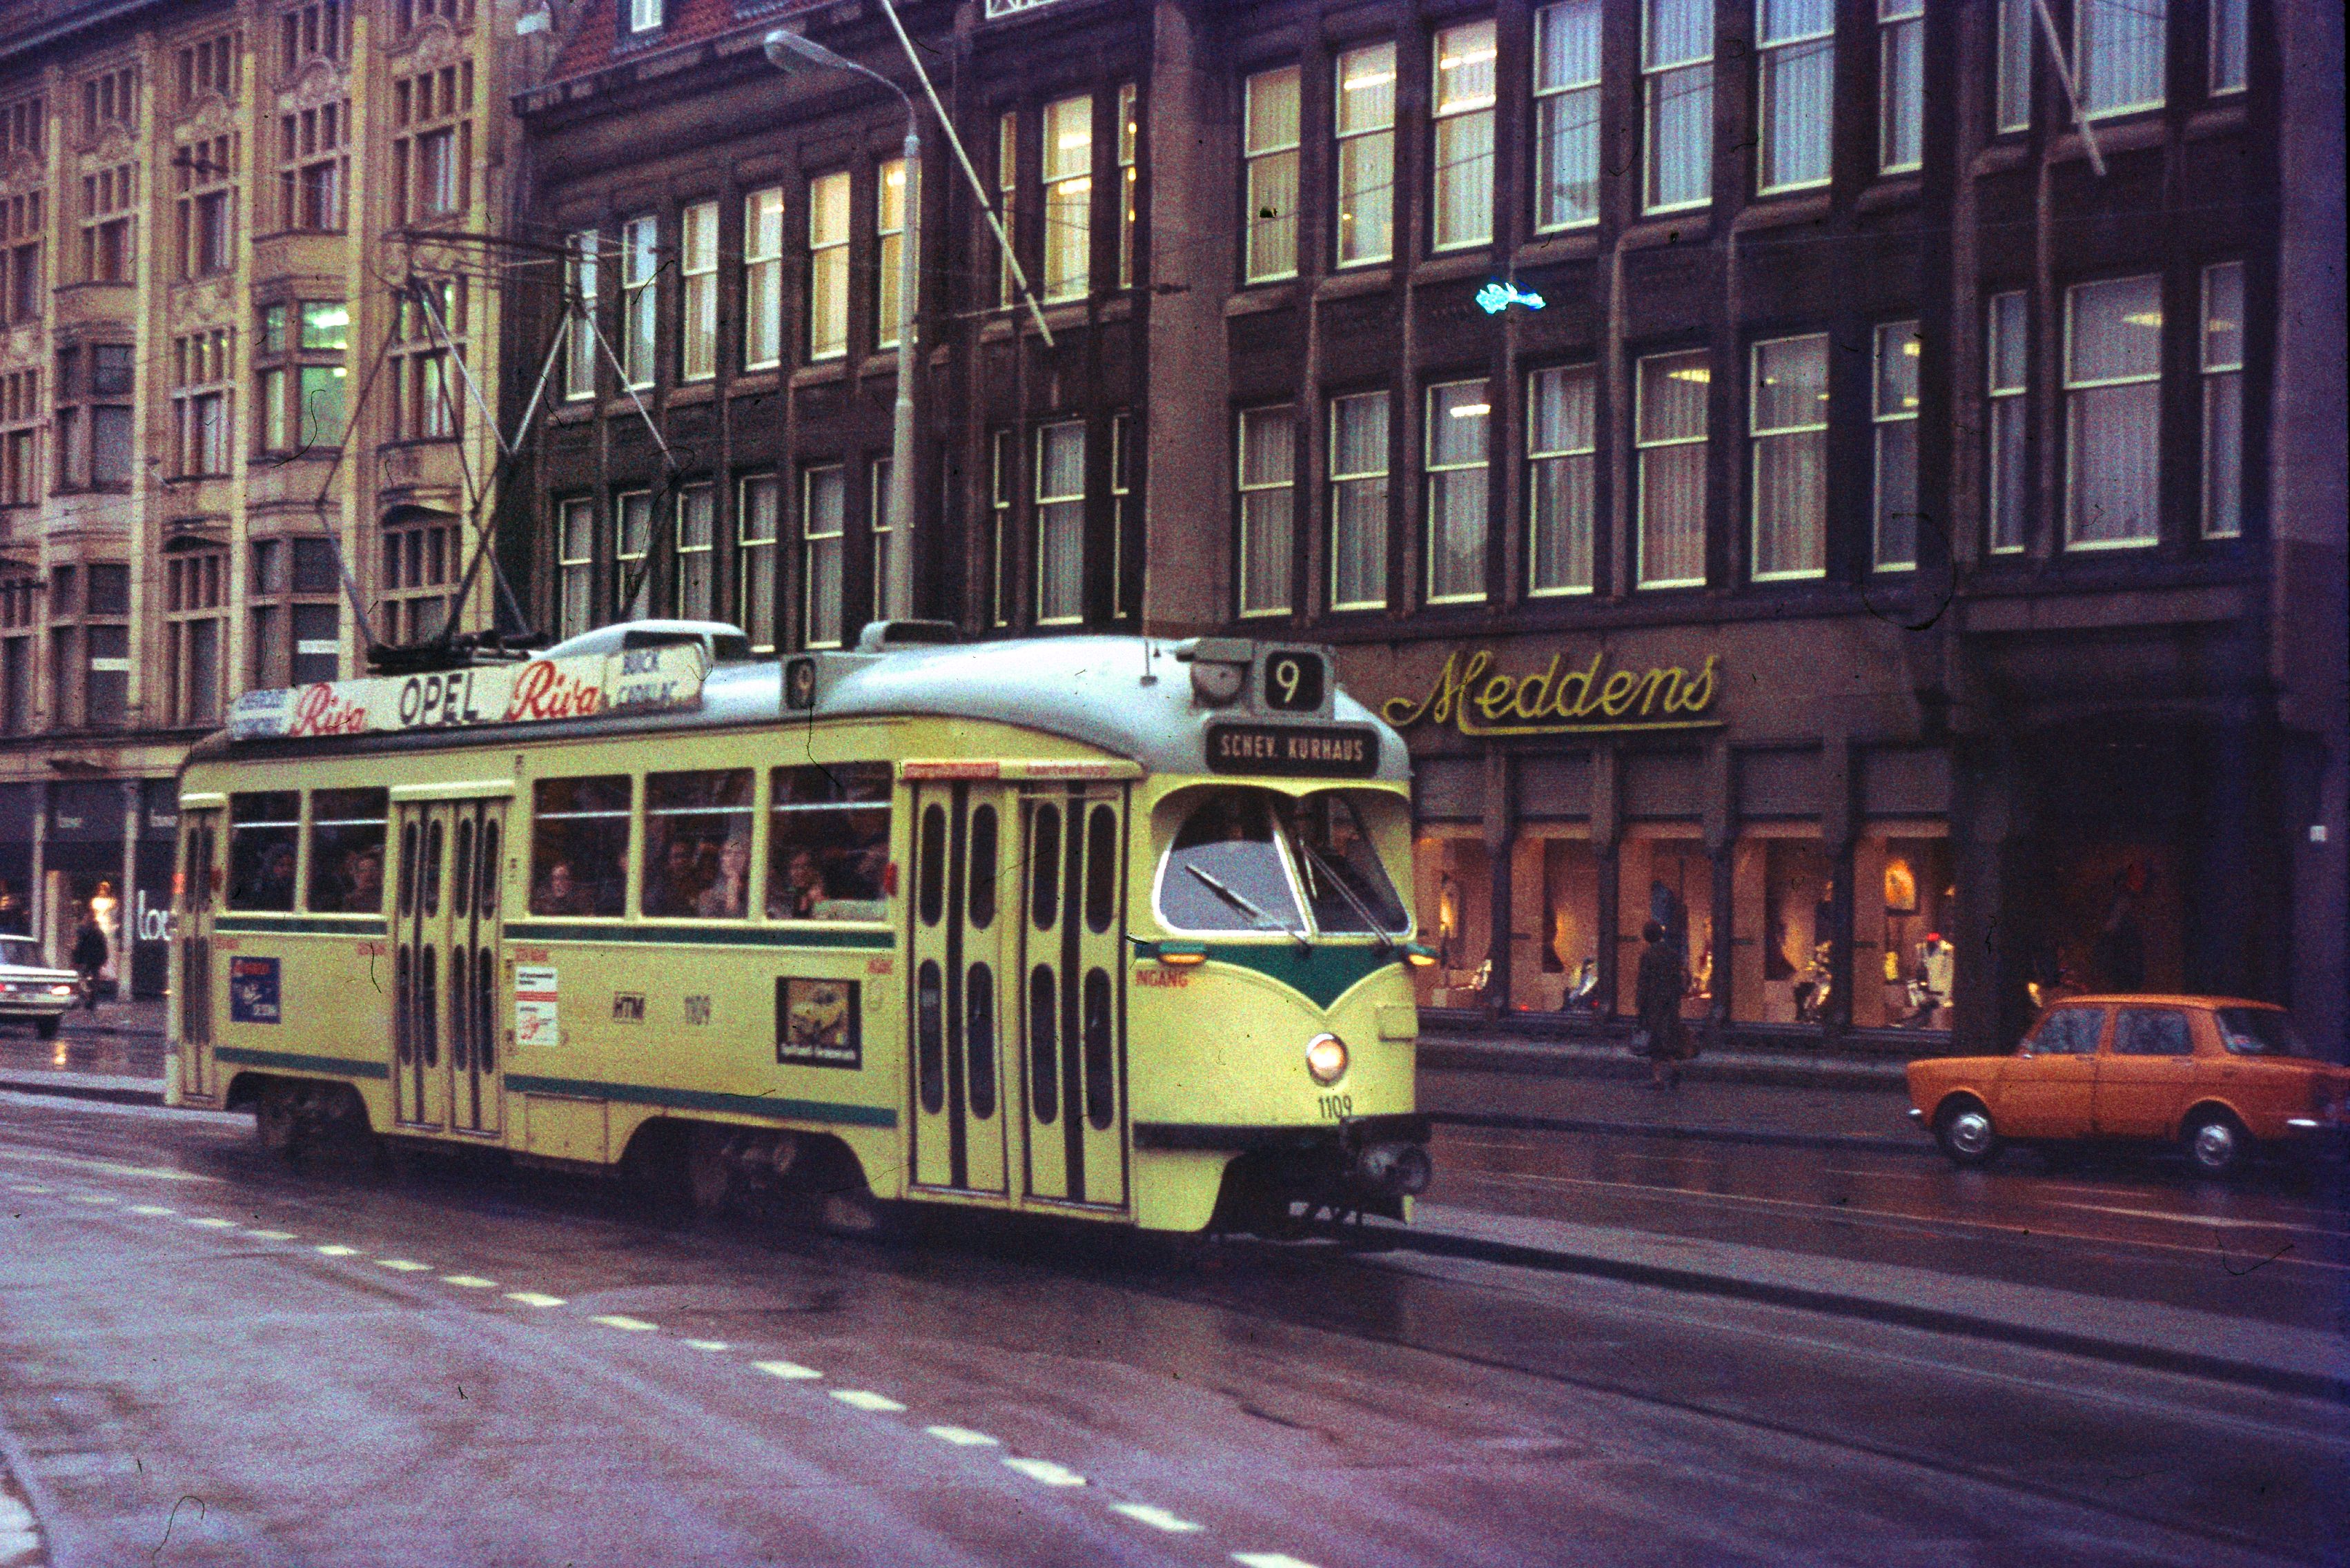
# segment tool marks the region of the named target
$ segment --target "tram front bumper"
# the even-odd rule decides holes
[[[1220,1151],[1236,1154],[1290,1195],[1301,1199],[1400,1214],[1400,1199],[1425,1191],[1433,1171],[1426,1147],[1431,1135],[1431,1119],[1425,1114],[1409,1113],[1350,1117],[1320,1125],[1245,1125],[1137,1122],[1134,1146],[1139,1150]]]

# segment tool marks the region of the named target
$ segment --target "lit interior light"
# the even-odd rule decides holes
[[[1062,136],[1057,141],[1058,150],[1066,151],[1084,150],[1089,147],[1091,139],[1089,132],[1077,132]]]
[[[1442,57],[1440,60],[1440,68],[1448,70],[1487,63],[1494,59],[1497,53],[1495,48],[1488,47],[1461,55]]]
[[[1710,367],[1677,369],[1667,373],[1669,379],[1698,384],[1710,384]]]
[[[894,189],[903,187],[905,181],[905,172],[902,167],[892,168],[886,179],[887,185]]]
[[[1344,89],[1348,91],[1364,90],[1390,84],[1396,79],[1396,73],[1390,71],[1373,73],[1347,78],[1343,84]]]
[[[2127,324],[2158,329],[2162,324],[2162,314],[2158,311],[2133,313],[2126,316],[2124,319]]]
[[[1482,417],[1490,414],[1490,403],[1478,403],[1456,406],[1449,410],[1450,416],[1455,418]]]
[[[1907,357],[1917,358],[1920,351],[1919,340],[1914,337],[1904,341],[1902,348],[1902,351]]]

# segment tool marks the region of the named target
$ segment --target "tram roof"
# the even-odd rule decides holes
[[[698,708],[617,713],[548,722],[459,727],[386,734],[231,742],[224,731],[192,749],[188,760],[441,750],[484,744],[511,745],[525,734],[533,742],[770,724],[784,721],[924,717],[1002,723],[1073,740],[1131,760],[1152,773],[1208,774],[1208,725],[1220,722],[1322,727],[1336,724],[1369,727],[1378,737],[1377,781],[1407,782],[1410,772],[1402,737],[1356,700],[1334,687],[1326,718],[1269,713],[1253,707],[1250,690],[1224,707],[1210,707],[1195,700],[1191,664],[1174,657],[1178,645],[1160,639],[1096,635],[892,648],[881,653],[820,653],[815,709],[787,713],[782,707],[783,660],[712,667],[702,685]],[[1262,659],[1268,645],[1257,644],[1252,657]]]

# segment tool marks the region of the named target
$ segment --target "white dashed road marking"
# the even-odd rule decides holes
[[[542,1308],[558,1307],[566,1304],[566,1298],[528,1291],[506,1293],[505,1298],[528,1306]]]
[[[971,1429],[950,1426],[932,1426],[926,1428],[927,1434],[957,1447],[998,1447],[998,1439],[987,1434]]]
[[[98,1194],[80,1194],[74,1196],[72,1200],[78,1203],[96,1205],[111,1205],[117,1203],[118,1199],[110,1195]]]
[[[497,1282],[483,1277],[467,1274],[441,1275],[441,1282],[452,1286],[467,1289],[491,1289],[495,1287]]]
[[[237,1222],[232,1220],[215,1217],[190,1218],[187,1222],[193,1227],[215,1230],[234,1230]]]
[[[771,1360],[752,1363],[755,1368],[770,1376],[785,1380],[804,1380],[819,1379],[824,1376],[820,1371],[787,1361]]]
[[[244,1232],[249,1239],[283,1241],[296,1239],[295,1233],[276,1230],[256,1229]]]
[[[399,1272],[431,1272],[432,1265],[410,1260],[394,1258],[381,1258],[374,1260],[378,1266]]]
[[[1232,1560],[1246,1568],[1316,1568],[1314,1564],[1281,1552],[1239,1552],[1231,1554]]]
[[[702,1339],[687,1339],[681,1342],[687,1346],[699,1352],[716,1353],[727,1351],[732,1347],[728,1342]]]
[[[1118,1503],[1111,1505],[1114,1511],[1156,1529],[1171,1533],[1199,1532],[1204,1529],[1202,1525],[1181,1518],[1166,1510],[1152,1505],[1135,1503]]]
[[[359,1249],[340,1244],[326,1244],[317,1246],[315,1250],[322,1255],[339,1258],[357,1255]]]
[[[652,1323],[622,1314],[600,1314],[591,1318],[592,1322],[613,1329],[630,1332],[657,1332],[658,1325]]]
[[[883,1413],[901,1412],[908,1408],[905,1405],[879,1393],[859,1389],[835,1389],[830,1392],[833,1398],[860,1410]]]
[[[1075,1487],[1087,1485],[1085,1477],[1052,1461],[1027,1458],[1007,1457],[1002,1461],[1005,1466],[1043,1484],[1058,1487]]]
[[[147,1204],[132,1205],[128,1211],[144,1216],[160,1217],[174,1215],[177,1210],[166,1206]]]

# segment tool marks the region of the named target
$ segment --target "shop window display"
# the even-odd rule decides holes
[[[1686,836],[1633,835],[1618,850],[1617,1010],[1627,1014],[1637,1011],[1635,990],[1644,927],[1652,919],[1665,928],[1667,944],[1679,959],[1685,979],[1682,1017],[1704,1019],[1712,1005],[1715,957],[1711,858],[1692,828]]]
[[[1938,833],[1866,836],[1856,846],[1853,1023],[1858,1027],[1949,1029],[1957,957],[1953,936],[1954,873],[1948,839]]]
[[[1485,987],[1491,974],[1491,869],[1488,853],[1475,828],[1463,828],[1461,836],[1423,832],[1415,847],[1415,898],[1422,940],[1438,950],[1437,963],[1411,970],[1421,1006],[1471,1008],[1482,1006]]]
[[[1528,834],[1517,839],[1513,865],[1513,936],[1516,942],[1512,969],[1513,1003],[1518,1011],[1595,1010],[1605,1003],[1597,990],[1597,960],[1601,933],[1598,922],[1599,862],[1586,838]]]
[[[1834,871],[1824,846],[1815,836],[1748,836],[1733,851],[1732,876],[1736,965],[1731,982],[1732,1017],[1740,1023],[1814,1023],[1825,1021],[1831,1007],[1830,944],[1833,929]]]

